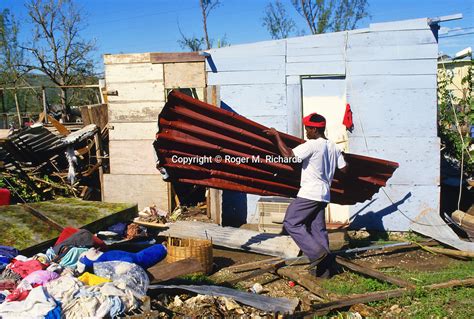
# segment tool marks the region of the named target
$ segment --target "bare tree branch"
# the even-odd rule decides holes
[[[265,9],[265,14],[262,25],[266,27],[273,39],[278,39],[287,38],[290,34],[296,30],[296,25],[294,21],[289,17],[283,4],[278,0],[273,3],[269,3]]]

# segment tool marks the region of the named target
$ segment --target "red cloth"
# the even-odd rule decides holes
[[[29,290],[22,288],[20,289],[16,289],[5,298],[5,301],[9,302],[14,301],[21,301],[25,299],[26,299],[29,294]]]
[[[313,127],[315,127],[322,128],[326,126],[326,121],[314,122],[311,121],[311,117],[314,115],[317,115],[317,113],[312,113],[303,118],[303,122],[304,126]]]
[[[65,227],[59,236],[56,242],[55,242],[54,246],[56,246],[74,234],[79,231],[79,229],[71,227]],[[92,239],[94,243],[94,247],[104,249],[106,246],[104,242],[101,239],[94,235]]]
[[[342,124],[346,126],[347,130],[351,130],[353,127],[353,122],[352,113],[351,109],[350,104],[346,104],[346,108]]]
[[[31,273],[38,270],[43,270],[47,268],[47,265],[42,264],[42,263],[37,260],[33,260],[23,261],[14,260],[11,265],[10,268],[11,270],[19,275],[23,278],[27,276]]]

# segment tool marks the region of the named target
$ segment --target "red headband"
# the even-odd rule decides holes
[[[313,113],[308,115],[303,118],[303,122],[304,126],[321,128],[326,127],[326,121],[317,122],[313,122],[310,120],[313,115],[317,115],[317,113]]]

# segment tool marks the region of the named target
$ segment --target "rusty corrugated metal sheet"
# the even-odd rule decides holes
[[[295,197],[298,192],[302,165],[295,163],[271,163],[264,160],[266,155],[278,156],[279,152],[271,139],[263,131],[266,127],[237,114],[216,107],[192,98],[177,91],[171,91],[167,102],[159,117],[159,128],[154,145],[159,161],[159,166],[165,168],[170,180],[267,196],[276,196]],[[398,166],[398,163],[354,154],[346,154],[345,158],[349,165],[349,174],[345,175],[336,172],[331,188],[331,202],[339,204],[354,204],[371,198],[386,183]],[[187,164],[176,162],[177,158],[195,158],[209,156],[212,160],[201,165],[197,163]],[[284,133],[280,133],[287,146],[294,148],[305,140]],[[223,160],[219,163],[215,160],[216,156],[249,159],[248,163],[240,164],[227,162]],[[252,156],[260,156],[261,162],[252,161]]]

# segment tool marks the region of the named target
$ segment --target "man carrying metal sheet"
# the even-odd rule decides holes
[[[302,160],[302,170],[300,188],[296,198],[288,207],[283,223],[286,230],[304,253],[311,260],[310,272],[318,277],[329,278],[332,274],[332,267],[334,263],[334,256],[330,255],[328,236],[325,220],[325,208],[330,201],[330,188],[336,168],[345,173],[347,166],[342,154],[335,144],[328,140],[325,135],[326,119],[315,112],[303,118],[308,141],[292,149],[286,146],[276,130],[272,128],[265,130],[266,135],[275,136],[275,143],[282,155],[286,157],[296,157]]]

